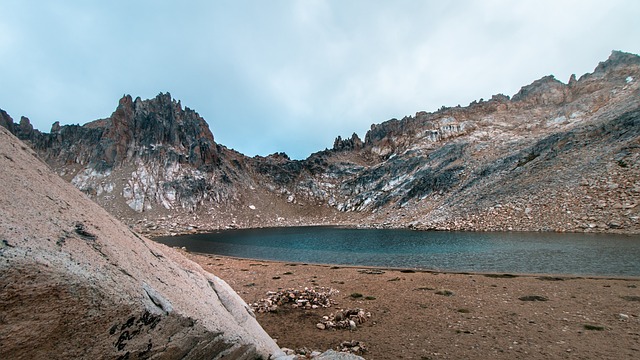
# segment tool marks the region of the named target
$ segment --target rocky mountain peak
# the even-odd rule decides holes
[[[640,66],[640,56],[630,53],[615,50],[611,52],[611,53],[607,60],[599,63],[594,72],[595,73],[602,73],[606,72],[611,69],[614,69],[619,67]]]
[[[529,85],[524,86],[512,97],[512,101],[528,101],[536,104],[537,105],[558,105],[565,101],[566,91],[566,85],[560,81],[556,79],[553,75],[549,75],[535,81]]]
[[[334,142],[333,149],[335,151],[344,151],[359,150],[363,148],[364,144],[357,134],[353,133],[351,137],[347,139],[344,139],[340,136],[337,137]]]
[[[217,158],[214,138],[205,120],[196,112],[188,108],[183,109],[180,102],[173,99],[169,93],[161,93],[154,98],[147,100],[142,100],[138,97],[134,101],[129,94],[122,97],[117,108],[110,118],[110,122],[106,125],[104,137],[106,141],[112,143],[109,149],[115,161],[122,161],[137,156],[146,157],[160,155],[170,156],[171,160],[181,163],[189,163],[196,166],[209,165],[215,163]]]
[[[5,111],[1,109],[0,110],[0,126],[5,128],[7,129],[12,133],[14,133],[14,124],[13,120],[9,114]]]

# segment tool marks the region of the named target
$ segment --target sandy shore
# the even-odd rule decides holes
[[[335,349],[341,342],[355,340],[364,343],[368,350],[362,355],[367,359],[525,359],[556,359],[560,358],[593,359],[640,359],[640,278],[625,279],[487,274],[460,274],[425,272],[410,272],[394,269],[367,272],[362,268],[286,263],[241,259],[184,252],[186,256],[200,264],[203,268],[224,279],[250,304],[264,298],[268,291],[291,288],[329,287],[340,291],[331,297],[338,303],[331,307],[306,310],[282,305],[276,313],[257,314],[258,321],[282,348],[319,350]],[[316,325],[323,317],[339,310],[359,308],[371,313],[371,317],[355,330],[319,330]]]

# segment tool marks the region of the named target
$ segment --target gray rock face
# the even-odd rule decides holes
[[[257,323],[250,309],[224,281],[206,272],[171,249],[141,237],[119,222],[72,186],[54,174],[34,156],[33,152],[4,128],[0,128],[0,181],[3,185],[0,189],[0,274],[0,357],[4,359],[105,358],[123,359],[127,358],[242,359],[266,359],[283,355],[279,348]]]

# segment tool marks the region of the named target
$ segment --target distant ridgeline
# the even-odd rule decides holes
[[[548,75],[526,86],[510,98],[499,93],[487,101],[480,100],[465,107],[443,108],[435,112],[420,112],[400,120],[394,119],[372,126],[362,141],[356,134],[347,139],[337,138],[332,149],[318,152],[303,160],[291,160],[283,153],[251,158],[216,143],[206,121],[195,111],[183,106],[167,93],[148,100],[123,96],[112,116],[82,125],[53,125],[50,133],[35,131],[25,116],[16,124],[6,112],[0,110],[0,124],[29,144],[54,170],[116,216],[143,231],[160,234],[212,228],[320,224],[352,224],[381,227],[409,227],[417,229],[620,232],[637,234],[640,230],[640,172],[639,151],[640,113],[640,56],[616,51],[605,61],[600,63],[592,73],[570,78],[566,84]]]

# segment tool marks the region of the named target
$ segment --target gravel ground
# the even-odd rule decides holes
[[[577,358],[584,359],[635,359],[640,357],[640,278],[621,279],[497,274],[442,273],[392,269],[372,269],[260,261],[184,252],[186,256],[200,264],[203,268],[224,279],[250,304],[267,297],[268,291],[322,287],[339,290],[332,298],[337,303],[329,308],[305,309],[282,305],[274,312],[256,314],[260,324],[283,347],[294,349],[322,350],[338,348],[341,342],[354,340],[365,344],[367,351],[361,355],[367,359],[459,359],[474,358],[517,359],[540,359]],[[321,330],[316,327],[324,316],[335,314],[338,310],[359,308],[371,313],[371,317],[354,330]]]

